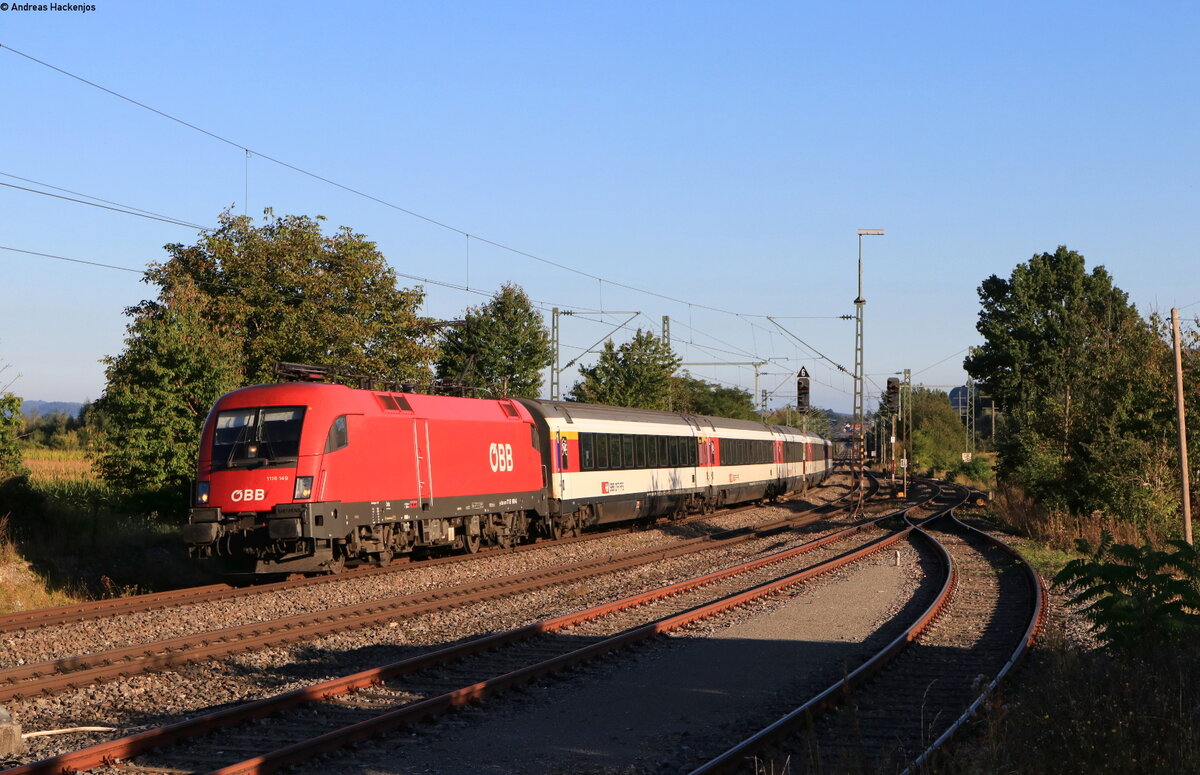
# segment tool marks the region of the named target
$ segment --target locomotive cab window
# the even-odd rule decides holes
[[[305,407],[255,407],[218,412],[215,422],[212,452],[212,464],[214,468],[242,468],[293,463],[297,461]]]
[[[331,425],[327,438],[324,450],[326,454],[343,448],[348,446],[348,437],[347,416],[343,415],[336,418]]]

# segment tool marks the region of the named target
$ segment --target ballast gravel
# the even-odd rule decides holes
[[[55,696],[12,702],[10,708],[26,732],[98,725],[114,727],[113,733],[75,733],[30,739],[29,761],[250,699],[276,694],[318,681],[405,658],[443,643],[516,627],[728,565],[763,549],[760,541],[640,567],[613,577],[603,577],[499,601],[393,621],[384,626],[333,635],[287,648],[269,649],[161,673],[140,675]],[[543,547],[536,551],[477,558],[471,562],[423,567],[385,576],[345,580],[333,585],[253,596],[217,603],[132,615],[6,635],[0,657],[7,664],[21,664],[205,631],[460,583],[673,543],[718,528],[749,526],[781,517],[787,505],[714,516],[699,523],[666,525],[663,529],[611,534],[598,541]],[[810,501],[819,502],[846,492],[835,485],[810,493]],[[807,538],[799,532],[788,541],[801,544]],[[776,551],[782,539],[778,536],[768,542]]]

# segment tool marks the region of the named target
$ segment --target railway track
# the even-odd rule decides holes
[[[887,517],[875,518],[819,539],[733,567],[580,612],[463,643],[386,666],[217,712],[8,771],[13,774],[75,771],[125,759],[183,740],[193,740],[220,728],[223,732],[189,746],[187,754],[156,754],[152,760],[139,760],[133,767],[168,772],[220,766],[215,772],[268,772],[425,717],[478,699],[728,610],[802,582],[902,540],[908,530],[880,529]],[[858,547],[844,551],[839,545],[861,534],[868,536]],[[272,749],[232,765],[224,764],[237,754]],[[226,729],[238,724],[240,732]]]
[[[507,548],[487,547],[475,554],[436,557],[420,560],[405,557],[393,559],[389,564],[379,567],[362,566],[334,574],[284,579],[265,583],[240,585],[223,583],[117,598],[0,614],[0,634],[54,626],[125,614],[142,613],[204,603],[227,601],[250,596],[337,584],[353,580],[389,575],[449,564],[469,563],[493,558],[499,554],[519,554],[543,549],[548,546],[560,546],[601,540],[612,532],[605,531],[555,539],[541,539],[536,543]],[[711,519],[713,514],[697,514],[672,522],[678,526]],[[721,510],[720,517],[736,514],[758,507],[754,504]],[[807,511],[820,510],[824,504],[811,506]],[[878,482],[872,482],[873,490],[878,491]],[[629,529],[641,529],[642,525],[635,525]]]
[[[540,570],[433,589],[386,599],[368,601],[246,625],[184,635],[153,643],[143,643],[0,670],[0,701],[47,695],[156,670],[171,669],[249,651],[307,641],[315,637],[392,622],[398,619],[489,601],[626,570],[699,551],[732,546],[799,528],[830,515],[851,492],[841,498],[755,527],[728,530],[631,553],[615,558],[605,557],[565,564]],[[871,479],[872,492],[878,491],[878,483]]]
[[[791,773],[854,772],[910,772],[916,770],[967,721],[1031,645],[1043,622],[1043,591],[1037,573],[1007,545],[954,519],[952,508],[915,522],[915,530],[941,558],[945,575],[941,591],[909,629],[856,670],[763,730],[693,771],[691,775],[740,772],[787,771]]]

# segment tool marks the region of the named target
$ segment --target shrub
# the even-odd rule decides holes
[[[1088,556],[1071,561],[1055,578],[1055,582],[1074,594],[1071,604],[1082,605],[1096,632],[1110,647],[1128,650],[1142,650],[1164,643],[1183,643],[1200,635],[1200,556],[1194,546],[1178,540],[1167,541],[1168,549],[1162,550],[1146,545],[1141,547],[1114,543],[1111,534],[1105,531],[1094,551],[1086,540],[1076,542],[1080,552]]]

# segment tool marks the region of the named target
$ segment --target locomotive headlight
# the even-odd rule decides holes
[[[310,476],[297,477],[294,492],[294,500],[309,499],[312,494],[312,486],[314,477]]]
[[[206,505],[209,501],[210,493],[210,482],[206,481],[199,481],[196,485],[196,504],[202,506]]]

